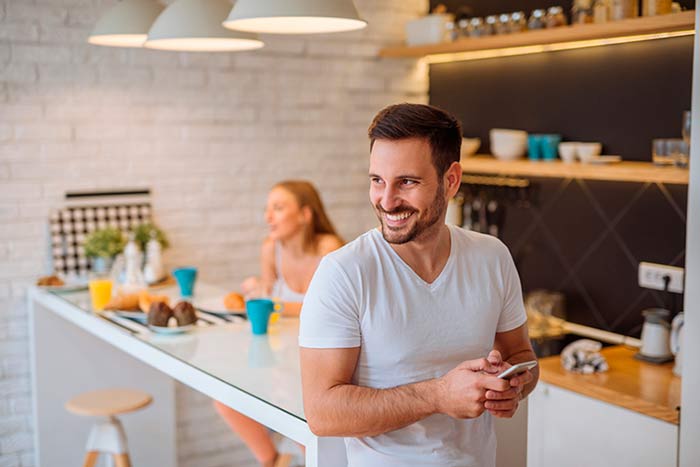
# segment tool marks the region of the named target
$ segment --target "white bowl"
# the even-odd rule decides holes
[[[513,143],[509,142],[505,143],[502,142],[498,143],[492,143],[491,151],[496,158],[503,160],[511,160],[523,157],[527,151],[527,143],[526,142],[517,142]]]
[[[563,142],[558,145],[558,150],[560,158],[566,163],[570,163],[575,162],[577,156],[578,142]]]
[[[467,157],[472,155],[476,153],[479,148],[481,144],[480,138],[463,138],[461,148],[461,157]]]
[[[577,143],[577,152],[578,156],[582,162],[587,162],[587,161],[600,155],[602,148],[602,144],[598,142],[594,142],[590,143]]]
[[[501,129],[491,129],[489,133],[491,146],[491,151],[495,157],[499,159],[508,160],[516,159],[524,156],[527,150],[527,132],[521,130]]]

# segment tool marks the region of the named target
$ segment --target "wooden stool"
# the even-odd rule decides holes
[[[129,389],[106,389],[82,393],[66,403],[65,408],[72,413],[83,416],[103,417],[93,425],[87,443],[84,467],[93,467],[96,463],[100,453],[107,453],[112,455],[116,467],[130,467],[126,438],[122,425],[115,415],[136,411],[152,403],[152,397],[145,392]]]

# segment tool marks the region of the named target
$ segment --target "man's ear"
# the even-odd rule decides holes
[[[455,196],[458,191],[461,184],[462,176],[462,168],[459,162],[453,162],[445,173],[444,178],[444,184],[448,197],[451,198]]]

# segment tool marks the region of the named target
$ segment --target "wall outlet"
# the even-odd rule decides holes
[[[684,269],[679,267],[658,264],[646,262],[640,262],[638,272],[638,281],[640,287],[664,291],[665,284],[664,277],[666,276],[670,277],[670,281],[668,285],[669,292],[683,293],[684,283]]]

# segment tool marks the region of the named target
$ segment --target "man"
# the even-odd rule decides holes
[[[460,154],[461,128],[457,119],[435,107],[403,103],[381,110],[370,126],[370,199],[381,225],[323,259],[310,285],[302,308],[300,336],[302,377],[305,412],[311,431],[320,436],[345,436],[349,467],[418,466],[495,466],[495,439],[491,416],[512,417],[522,399],[536,386],[537,369],[505,381],[494,375],[517,362],[535,359],[528,336],[519,278],[506,246],[493,237],[445,225],[447,201],[457,193],[461,180]]]

